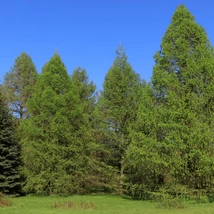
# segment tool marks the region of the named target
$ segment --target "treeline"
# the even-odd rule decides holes
[[[124,48],[120,46],[116,52],[116,57],[105,78],[102,90],[98,93],[93,82],[89,80],[86,70],[81,68],[75,69],[70,77],[58,53],[54,54],[50,61],[45,64],[39,75],[30,56],[24,52],[17,58],[11,70],[7,73],[1,86],[0,107],[0,192],[10,194],[23,193],[54,194],[64,195],[75,194],[83,194],[97,192],[128,194],[135,198],[151,198],[152,194],[160,192],[164,189],[168,194],[177,195],[186,193],[190,195],[199,194],[209,195],[214,193],[214,51],[203,28],[196,23],[194,18],[182,4],[176,10],[162,41],[160,50],[154,56],[155,64],[151,81],[147,83],[136,73],[128,61]]]

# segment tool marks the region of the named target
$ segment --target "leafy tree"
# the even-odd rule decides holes
[[[99,102],[100,109],[100,113],[104,122],[102,126],[104,131],[107,135],[104,142],[106,146],[110,152],[111,156],[108,161],[109,164],[117,168],[120,172],[120,193],[123,194],[124,183],[125,177],[126,155],[126,151],[130,142],[129,139],[129,132],[128,128],[130,123],[135,119],[137,111],[139,99],[141,92],[141,83],[139,77],[139,75],[134,72],[131,66],[127,61],[127,57],[124,49],[121,45],[116,51],[117,55],[115,60],[112,66],[106,75],[101,94]]]
[[[21,163],[20,158],[20,147],[17,141],[15,133],[15,128],[14,123],[12,117],[9,113],[9,109],[7,107],[5,99],[1,90],[0,91],[0,192],[7,194],[19,194],[21,189],[21,183],[19,169]]]
[[[162,40],[161,49],[155,55],[155,63],[152,80],[152,93],[149,93],[149,99],[143,99],[139,110],[136,128],[131,147],[134,150],[130,153],[138,160],[137,163],[141,163],[142,168],[146,167],[147,157],[150,157],[152,168],[156,175],[162,178],[162,182],[166,185],[171,184],[174,189],[175,184],[185,185],[191,188],[202,189],[212,186],[213,168],[213,108],[213,78],[214,61],[213,54],[213,49],[203,28],[196,23],[193,17],[183,4],[177,8],[172,18],[172,21],[167,30]],[[144,114],[145,108],[150,103],[149,100],[153,100],[151,116],[149,121],[148,115]],[[145,131],[150,127],[152,128],[150,132]]]

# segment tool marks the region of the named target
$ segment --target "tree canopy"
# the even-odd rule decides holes
[[[55,53],[43,67],[38,75],[30,55],[23,53],[16,59],[11,71],[6,74],[4,84],[0,86],[0,191],[14,195],[22,189],[25,193],[54,194],[63,195],[92,193],[97,192],[127,194],[134,198],[147,199],[163,197],[172,199],[179,197],[191,198],[196,195],[206,197],[212,200],[214,192],[214,77],[214,55],[213,48],[204,29],[196,22],[194,17],[184,5],[180,5],[176,10],[160,44],[160,48],[154,56],[154,65],[151,81],[147,83],[134,71],[123,46],[119,46],[116,51],[116,57],[107,72],[101,90],[97,92],[96,85],[89,78],[85,68],[77,67],[70,76],[59,54]],[[25,182],[23,186],[20,179]]]

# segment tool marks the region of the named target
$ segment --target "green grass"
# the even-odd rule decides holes
[[[157,203],[148,201],[135,201],[115,196],[93,196],[90,195],[86,196],[81,196],[59,197],[54,196],[44,197],[30,196],[15,198],[11,199],[14,204],[10,207],[0,208],[0,214],[61,214],[65,214],[69,213],[76,214],[85,214],[89,213],[96,214],[171,214],[171,213],[175,214],[179,213],[186,214],[201,214],[205,213],[209,214],[214,214],[214,204],[200,204],[192,203],[188,202],[185,209],[179,210],[169,210],[165,209],[157,208]],[[58,203],[64,203],[68,201],[71,201],[77,204],[81,204],[81,201],[88,202],[92,202],[96,205],[96,209],[83,209],[79,208],[75,209],[69,209],[53,208],[51,204]]]

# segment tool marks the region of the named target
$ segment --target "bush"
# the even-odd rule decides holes
[[[212,192],[210,193],[208,193],[207,198],[208,196],[208,200],[211,204],[212,203],[214,202],[214,193]]]
[[[159,192],[155,192],[151,193],[154,200],[158,202],[158,206],[159,208],[172,209],[183,209],[185,208],[185,204],[184,203],[186,199],[186,194],[182,191],[183,192],[179,191],[178,192],[179,188],[178,186],[173,186],[175,187],[171,188],[168,186],[167,188],[165,187],[159,190]]]
[[[174,197],[176,198],[165,198],[159,201],[158,207],[160,208],[173,209],[183,209],[185,208],[184,201],[184,200],[178,197]]]
[[[196,201],[198,203],[205,203],[212,202],[213,198],[212,200],[212,194],[213,196],[212,191],[210,194],[208,190],[200,189],[190,189],[189,192],[189,199],[192,200]]]
[[[177,197],[171,195],[167,193],[161,192],[157,192],[159,193],[152,193],[153,195],[153,199],[158,202],[158,208],[173,209],[184,209],[185,207],[184,203],[184,199],[182,197],[178,196],[175,196]]]
[[[125,190],[126,188],[126,193],[132,197],[132,199],[137,200],[149,200],[151,199],[151,195],[150,191],[146,190],[148,189],[146,185],[142,184],[136,184],[128,183],[127,185],[126,183]]]
[[[9,200],[5,198],[3,194],[1,192],[0,195],[0,207],[3,207],[1,208],[6,207],[12,206],[12,201]]]

